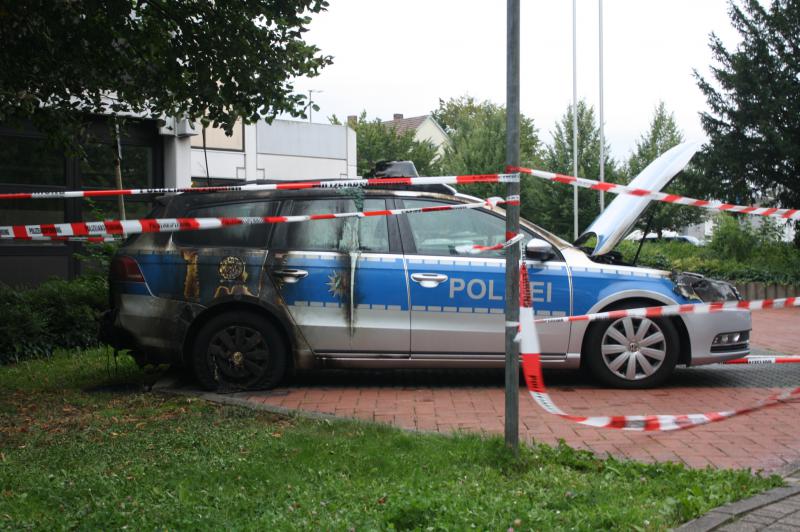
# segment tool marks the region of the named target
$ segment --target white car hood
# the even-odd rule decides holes
[[[615,198],[607,207],[581,235],[576,241],[577,244],[584,242],[594,235],[598,239],[591,256],[602,255],[612,251],[631,229],[652,199],[623,194]],[[646,167],[638,176],[629,183],[629,187],[655,191],[661,191],[680,171],[684,169],[702,144],[698,142],[688,142],[677,145],[663,154]]]

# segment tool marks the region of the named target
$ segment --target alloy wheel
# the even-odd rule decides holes
[[[647,318],[627,317],[614,321],[606,330],[601,341],[601,351],[602,359],[607,368],[617,377],[630,381],[645,379],[655,374],[663,364],[667,353],[667,345],[664,333],[657,323]]]

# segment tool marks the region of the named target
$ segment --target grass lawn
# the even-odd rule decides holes
[[[105,351],[99,350],[82,353],[62,353],[51,359],[0,367],[0,529],[223,529],[281,530],[300,529],[362,530],[383,529],[459,530],[468,529],[664,529],[688,520],[716,506],[781,484],[779,477],[760,478],[743,471],[689,470],[674,464],[651,465],[600,459],[567,447],[525,446],[516,460],[505,450],[501,439],[469,435],[444,436],[412,434],[382,426],[353,422],[327,422],[284,417],[141,391],[147,379],[126,357],[109,375]]]

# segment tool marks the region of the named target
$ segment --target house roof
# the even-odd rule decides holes
[[[402,134],[408,131],[416,131],[420,126],[428,117],[428,115],[424,115],[422,116],[405,118],[387,121],[382,122],[387,126],[395,129],[397,133]]]

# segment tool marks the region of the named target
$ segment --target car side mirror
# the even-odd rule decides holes
[[[537,238],[533,238],[526,243],[526,258],[536,261],[545,262],[555,257],[556,255],[551,244],[544,240]]]

